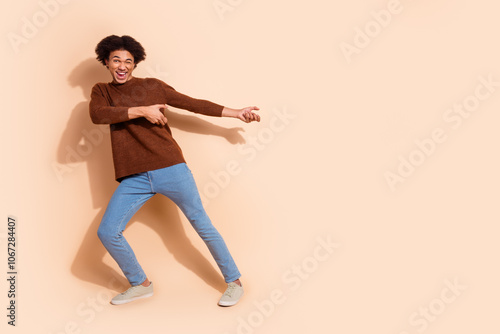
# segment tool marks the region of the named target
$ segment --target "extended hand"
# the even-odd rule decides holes
[[[238,110],[237,113],[236,117],[243,121],[247,123],[254,121],[260,122],[260,115],[257,114],[252,111],[255,110],[259,110],[259,108],[255,106],[250,106],[252,107],[248,107]]]
[[[164,104],[157,104],[155,105],[147,106],[142,108],[143,117],[153,124],[165,125],[167,123],[167,119],[162,110],[160,109],[166,109],[167,106]]]

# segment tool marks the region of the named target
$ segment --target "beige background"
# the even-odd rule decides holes
[[[492,0],[364,1],[207,0],[185,1],[10,1],[2,11],[2,135],[1,262],[6,264],[6,223],[8,214],[18,217],[18,327],[11,328],[2,312],[2,332],[35,333],[299,333],[366,333],[387,334],[499,332],[499,239],[499,138],[500,77],[499,6]],[[94,46],[109,34],[131,34],[145,46],[149,57],[136,69],[135,76],[157,76],[183,93],[237,108],[252,105],[260,106],[263,122],[248,125],[233,119],[216,119],[172,109],[167,117],[206,200],[208,213],[225,238],[243,274],[246,295],[233,309],[215,306],[225,284],[207,250],[177,208],[166,198],[155,197],[134,217],[125,234],[156,288],[154,298],[118,307],[109,306],[108,299],[127,285],[95,235],[102,213],[115,187],[107,128],[91,124],[87,109],[90,89],[95,82],[109,80],[107,71],[94,60]],[[476,89],[485,96],[459,127],[442,119],[455,104],[474,103]],[[422,163],[391,189],[384,175],[397,172],[400,157]],[[436,128],[445,138],[423,159],[415,141],[428,142]],[[389,8],[394,12],[380,26],[371,13]],[[347,58],[340,49],[357,42],[359,49]],[[2,278],[0,288],[5,314],[7,282]],[[230,162],[238,166],[229,177],[221,177]],[[320,241],[339,243],[328,254]],[[15,46],[8,40],[24,33],[27,38]],[[371,29],[369,41],[358,34],[364,28]],[[481,84],[480,77],[494,81],[490,89]],[[35,20],[37,32],[22,27]],[[219,13],[213,5],[227,6]]]

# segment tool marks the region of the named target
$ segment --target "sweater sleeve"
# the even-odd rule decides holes
[[[197,99],[188,96],[178,92],[172,87],[160,80],[163,89],[166,95],[167,104],[173,107],[187,110],[192,112],[201,114],[209,116],[221,117],[224,106],[217,104],[207,100]]]
[[[91,95],[91,99],[89,107],[90,116],[93,123],[98,124],[112,124],[122,122],[129,120],[128,111],[128,107],[117,107],[111,106],[109,101],[106,98],[102,88],[98,83],[92,89]]]

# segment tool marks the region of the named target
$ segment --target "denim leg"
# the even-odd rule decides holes
[[[215,260],[224,277],[226,283],[232,282],[240,277],[241,275],[225,243],[217,229],[212,225],[211,221],[203,207],[192,173],[185,163],[181,163],[173,166],[148,172],[151,178],[154,192],[162,194],[171,199],[181,210],[199,235],[204,241]]]
[[[152,191],[147,173],[142,173],[134,175],[123,180],[115,191],[107,207],[97,232],[102,243],[113,258],[117,263],[132,286],[138,285],[145,281],[147,277],[139,264],[133,251],[123,235],[126,225],[132,217],[145,202],[155,194]]]

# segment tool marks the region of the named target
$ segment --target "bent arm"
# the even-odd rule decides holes
[[[161,125],[166,125],[167,119],[161,109],[165,108],[166,106],[162,104],[148,106],[126,107],[117,107],[111,106],[109,102],[105,97],[102,91],[98,85],[95,85],[92,90],[91,96],[91,100],[89,108],[90,115],[93,123],[98,124],[111,124],[118,123],[142,117],[146,118],[150,123]]]
[[[96,124],[112,124],[122,122],[129,120],[129,107],[117,107],[111,106],[109,102],[104,95],[104,93],[99,86],[100,85],[95,85],[92,89],[91,95],[91,99],[89,107],[89,111],[92,122]]]

